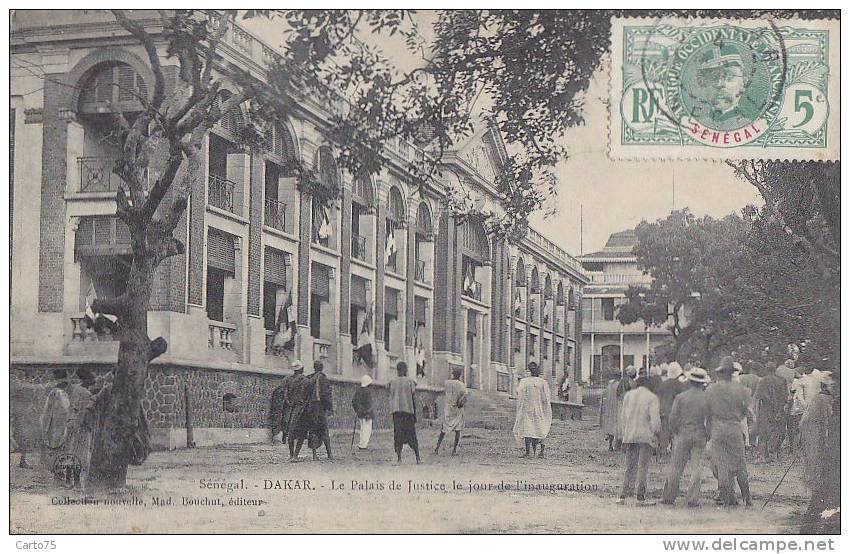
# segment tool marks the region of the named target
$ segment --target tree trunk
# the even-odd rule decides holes
[[[129,291],[125,313],[120,316],[119,351],[112,385],[99,400],[97,424],[94,432],[87,487],[96,488],[119,488],[125,486],[127,470],[131,459],[132,439],[140,425],[141,404],[151,351],[147,322],[153,270],[150,260],[134,258],[127,287]]]

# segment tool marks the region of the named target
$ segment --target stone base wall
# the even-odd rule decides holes
[[[186,399],[190,404],[195,444],[202,445],[253,442],[260,442],[268,438],[266,431],[271,392],[282,382],[283,375],[191,367],[166,364],[154,364],[150,367],[142,403],[147,415],[153,442],[158,448],[174,448],[186,445]],[[54,368],[76,369],[80,364],[48,365],[12,365],[10,380],[12,390],[10,411],[15,415],[15,425],[25,429],[38,426],[37,416],[41,411]],[[330,428],[351,429],[355,416],[350,402],[360,382],[329,374],[332,386],[334,413],[328,420]],[[431,388],[419,388],[415,396],[420,412],[418,424],[425,427],[439,416],[438,401],[443,391]],[[375,428],[389,428],[393,424],[389,407],[389,391],[385,384],[374,383],[371,387],[375,409]],[[101,385],[109,380],[110,364],[98,364],[87,366],[96,372]]]

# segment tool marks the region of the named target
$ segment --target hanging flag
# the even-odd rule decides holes
[[[391,224],[389,227],[389,231],[387,236],[385,250],[385,266],[389,265],[390,260],[392,256],[396,253],[397,249],[395,240],[394,235],[394,226]]]
[[[474,278],[474,270],[472,264],[468,264],[466,267],[466,273],[463,284],[464,293],[470,296],[476,297],[477,285],[478,285]]]
[[[318,231],[318,235],[319,239],[324,240],[328,239],[332,233],[332,228],[328,213],[327,206],[321,206],[321,222]]]
[[[373,364],[372,335],[372,308],[371,305],[367,308],[365,318],[359,334],[355,352],[358,356],[363,364],[371,368]]]
[[[425,375],[426,359],[424,345],[424,339],[421,335],[425,325],[418,325],[415,334],[415,353],[416,373],[417,377],[424,377]]]
[[[290,350],[294,348],[297,331],[295,312],[292,296],[292,291],[290,288],[278,314],[276,325],[277,331],[273,339],[273,348],[280,349]]]

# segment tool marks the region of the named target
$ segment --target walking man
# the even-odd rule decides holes
[[[785,411],[788,393],[785,379],[775,372],[762,378],[757,385],[755,402],[757,415],[756,422],[756,428],[758,439],[758,446],[764,461],[771,461],[774,455],[778,457],[781,445],[785,432]]]
[[[745,447],[744,436],[740,424],[741,420],[747,417],[750,399],[748,388],[731,380],[735,370],[733,357],[725,356],[717,370],[718,382],[710,385],[706,391],[707,419],[710,431],[710,454],[717,470],[719,497],[718,502],[726,506],[737,506],[732,482],[736,479],[741,490],[743,499],[747,506],[752,505],[744,456]]]
[[[287,444],[287,425],[284,418],[284,413],[286,409],[287,399],[286,395],[287,391],[287,386],[290,376],[285,376],[279,385],[273,390],[271,395],[268,422],[270,433],[270,442],[274,443],[274,440],[278,433],[282,433],[282,443]]]
[[[544,458],[544,440],[550,431],[552,419],[551,396],[548,383],[540,377],[540,367],[533,361],[528,364],[528,369],[531,375],[520,382],[516,390],[517,404],[516,420],[513,432],[519,445],[523,439],[525,447],[525,454],[520,457],[527,458],[537,453],[537,445],[541,446],[538,457]]]
[[[314,361],[314,372],[311,376],[312,386],[309,407],[310,431],[313,435],[309,445],[313,454],[313,461],[318,460],[317,449],[324,444],[326,449],[328,461],[333,461],[327,419],[327,414],[333,412],[332,394],[329,380],[323,371],[323,363],[319,361]]]
[[[464,408],[467,397],[467,390],[465,384],[460,380],[463,370],[459,367],[453,367],[452,372],[452,378],[446,381],[444,385],[444,406],[441,431],[439,435],[438,440],[434,453],[439,455],[439,450],[446,433],[454,431],[454,442],[452,452],[452,456],[456,455],[461,431],[463,430],[464,424]]]
[[[648,502],[645,496],[648,467],[652,454],[652,450],[657,441],[661,428],[658,397],[649,390],[648,378],[642,377],[635,381],[635,388],[625,394],[619,422],[622,429],[623,443],[626,450],[626,466],[622,490],[617,504],[624,505],[627,498],[635,493],[635,482],[637,479],[637,506],[653,505],[655,502]]]
[[[602,403],[600,409],[600,426],[607,440],[609,453],[614,451],[615,439],[619,437],[618,421],[620,405],[617,398],[617,391],[619,384],[619,380],[613,374],[604,391],[602,398]]]
[[[370,386],[372,382],[372,378],[368,375],[362,375],[360,387],[355,392],[352,399],[352,407],[356,415],[360,429],[358,448],[361,450],[367,449],[371,437],[374,414]]]
[[[392,413],[394,432],[394,445],[397,456],[397,462],[401,462],[402,447],[406,444],[414,450],[417,465],[421,463],[416,432],[416,409],[415,396],[416,382],[407,375],[408,371],[407,364],[403,361],[399,361],[397,365],[397,377],[391,380],[389,384],[390,398],[390,406]]]
[[[697,367],[690,370],[687,374],[688,389],[676,396],[673,402],[669,418],[673,438],[673,454],[668,477],[664,487],[662,504],[673,504],[679,492],[679,483],[686,465],[690,462],[692,474],[685,498],[689,507],[697,507],[699,503],[702,470],[708,433],[705,422],[707,415],[707,404],[705,398],[705,385],[711,381],[705,369]]]
[[[311,394],[312,384],[311,380],[303,374],[305,366],[297,359],[293,365],[293,374],[288,382],[289,415],[287,428],[288,444],[290,455],[290,462],[297,462],[301,448],[309,430],[308,406]]]

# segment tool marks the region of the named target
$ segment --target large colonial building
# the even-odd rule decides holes
[[[669,331],[663,326],[648,327],[641,321],[625,325],[617,320],[617,311],[620,305],[625,302],[625,294],[630,285],[650,285],[651,277],[640,270],[633,249],[637,244],[637,237],[633,229],[611,234],[603,250],[579,256],[580,261],[591,281],[585,288],[582,306],[583,316],[582,343],[583,360],[582,366],[591,370],[585,373],[585,378],[598,382],[612,371],[621,372],[630,365],[647,368],[656,347],[669,340]]]
[[[248,436],[244,430],[261,428],[271,385],[298,358],[310,369],[314,360],[323,360],[339,394],[340,416],[345,421],[350,385],[369,372],[381,383],[394,374],[395,362],[406,359],[423,392],[436,397],[452,366],[461,366],[468,387],[490,394],[509,394],[529,360],[539,361],[553,386],[567,372],[575,379],[581,378],[582,290],[589,280],[577,260],[532,229],[519,244],[494,241],[479,223],[457,221],[442,203],[446,186],[463,187],[486,206],[494,206],[496,175],[506,155],[498,130],[486,125],[443,161],[442,182],[416,193],[409,187],[405,167],[428,153],[399,140],[386,146],[390,162],[378,176],[354,180],[337,166],[334,147],[322,133],[339,104],[321,104],[306,95],[287,122],[272,129],[263,148],[237,147],[234,133],[249,115],[247,109],[228,114],[205,139],[206,169],[194,180],[190,204],[177,230],[187,254],[167,259],[158,270],[151,302],[150,335],[166,337],[170,349],[152,365],[145,406],[163,444],[175,445],[190,398],[196,426],[220,441]],[[107,325],[89,326],[84,314],[87,297],[122,293],[130,250],[126,227],[114,216],[118,177],[110,172],[117,151],[107,100],[127,111],[134,110],[133,88],[146,95],[153,80],[143,48],[122,31],[107,11],[65,12],[60,20],[47,11],[18,11],[13,18],[11,37],[11,112],[13,207],[11,350],[13,371],[22,378],[41,381],[50,367],[114,363],[118,346]],[[277,53],[245,30],[233,25],[220,49],[221,62],[247,69],[258,78]],[[294,177],[283,170],[294,157],[343,190],[335,205],[327,211],[300,192]],[[274,339],[283,305],[291,297],[298,331],[291,348],[277,348]],[[356,351],[365,327],[374,356],[370,365]],[[167,57],[162,43],[161,62],[173,83],[177,62]],[[143,23],[156,33],[156,15]]]

